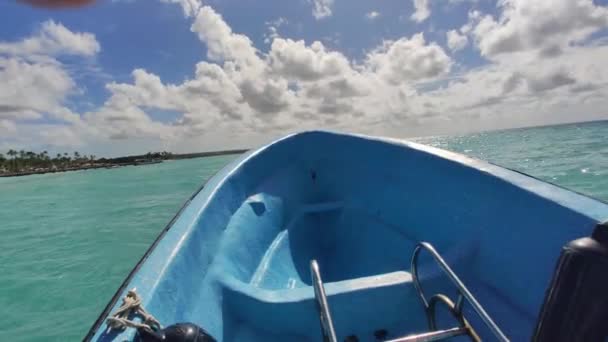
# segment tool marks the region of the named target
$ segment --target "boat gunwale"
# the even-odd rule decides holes
[[[121,297],[121,295],[126,289],[128,285],[133,279],[136,274],[141,268],[158,245],[192,202],[207,186],[214,178],[224,171],[228,167],[233,163],[229,163],[215,172],[196,189],[184,203],[178,211],[165,226],[133,268],[125,278],[103,310],[93,324],[83,339],[83,341],[91,341],[105,320],[110,314],[112,309]],[[240,162],[247,159],[254,150],[250,150],[241,154],[236,160]]]
[[[313,132],[317,132],[356,137],[372,141],[388,143],[394,145],[412,149],[429,155],[435,157],[447,160],[503,181],[523,191],[539,197],[565,208],[596,220],[598,223],[608,221],[608,212],[601,218],[595,216],[593,210],[582,210],[589,209],[586,205],[577,205],[572,199],[566,196],[573,195],[583,200],[589,201],[588,204],[605,206],[608,211],[608,201],[602,200],[576,190],[570,189],[565,187],[529,174],[525,172],[517,170],[491,162],[437,147],[408,140],[388,137],[381,137],[362,134],[350,134],[322,130]],[[554,192],[551,188],[555,188],[559,192]]]

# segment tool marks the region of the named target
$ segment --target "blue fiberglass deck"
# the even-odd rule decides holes
[[[570,240],[589,235],[597,222],[608,218],[608,205],[512,171],[442,150],[405,142],[324,132],[308,132],[290,136],[242,156],[215,176],[186,206],[125,285],[121,297],[127,289],[136,288],[148,310],[165,325],[181,322],[193,322],[205,328],[219,341],[320,341],[321,336],[309,271],[309,260],[316,259],[320,266],[338,339],[354,334],[362,341],[375,341],[373,331],[386,328],[390,337],[427,330],[426,319],[409,274],[409,259],[417,242],[430,241],[442,255],[511,340],[529,340],[561,247]],[[423,256],[420,267],[421,280],[426,288],[454,295],[452,285]],[[94,333],[94,341],[122,340],[133,336],[133,330],[120,336],[106,331],[103,322]],[[473,313],[464,314],[483,337],[491,336]]]

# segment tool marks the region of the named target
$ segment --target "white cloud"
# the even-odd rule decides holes
[[[89,130],[83,125],[79,115],[65,106],[70,96],[81,92],[71,74],[68,67],[60,62],[59,58],[70,55],[88,58],[98,53],[101,48],[94,35],[90,33],[73,32],[61,24],[53,21],[45,21],[33,35],[16,42],[0,42],[0,118],[4,139],[11,139],[12,143],[26,145],[34,143],[51,145],[78,144],[83,141],[77,137]],[[40,123],[40,120],[50,120],[57,122],[53,124]]]
[[[124,139],[153,137],[160,140],[170,138],[171,128],[153,120],[139,107],[122,103],[116,103],[109,101],[99,111],[85,114],[84,117],[88,127],[95,129],[96,136],[100,136],[106,139],[120,140]]]
[[[75,87],[75,83],[59,64],[41,63],[32,63],[16,58],[0,58],[0,119],[27,120],[42,118],[42,114],[58,110],[67,96]]]
[[[268,33],[264,35],[264,43],[267,44],[271,44],[274,39],[279,37],[278,28],[288,23],[287,19],[283,17],[280,17],[277,19],[266,23],[268,29]]]
[[[563,86],[575,84],[577,81],[573,78],[566,72],[562,70],[549,70],[549,72],[545,74],[535,75],[528,77],[527,82],[530,91],[535,93],[549,91]]]
[[[72,32],[61,24],[51,20],[43,23],[36,34],[19,42],[14,43],[0,42],[0,54],[6,54],[16,56],[22,56],[43,55],[47,56],[68,55],[72,55],[91,56],[97,54],[100,50],[100,46],[93,34],[87,33]]]
[[[132,74],[134,83],[111,83],[106,86],[111,95],[102,107],[84,114],[84,119],[87,125],[95,129],[95,134],[109,140],[120,140],[134,138],[150,138],[158,140],[169,140],[181,132],[185,124],[191,125],[191,131],[200,130],[200,124],[208,124],[210,122],[198,117],[202,115],[209,117],[219,118],[215,109],[204,97],[204,91],[210,88],[216,90],[212,93],[219,99],[225,98],[218,88],[218,82],[208,79],[205,83],[193,81],[188,81],[179,86],[163,83],[158,76],[141,69],[135,69]],[[181,118],[176,118],[173,122],[163,123],[152,120],[146,111],[152,109],[156,109],[180,112]],[[213,72],[205,71],[205,65],[198,65],[197,70],[197,75],[211,76]]]
[[[132,73],[134,84],[125,84],[109,83],[106,87],[112,94],[108,102],[117,103],[126,103],[136,105],[146,106],[164,109],[173,109],[176,107],[174,103],[175,93],[175,86],[165,86],[157,75],[152,74],[142,69],[135,69]]]
[[[277,27],[273,26],[268,26],[268,33],[264,35],[264,42],[265,44],[269,44],[272,43],[273,40],[280,37],[279,33],[278,32]]]
[[[206,44],[208,51],[207,55],[210,60],[215,61],[234,61],[251,66],[254,64],[259,64],[259,59],[251,41],[246,35],[232,33],[232,30],[219,14],[210,7],[205,6],[198,13],[192,26],[192,31],[198,34],[200,40]]]
[[[581,43],[602,26],[596,23],[552,24],[546,17],[535,21],[547,27],[562,26],[563,42],[555,44],[558,35],[548,34],[548,41],[530,44],[536,28],[530,18],[529,24],[513,27],[509,20],[530,15],[530,4],[519,4],[527,13],[510,13],[514,1],[505,0],[498,19],[471,10],[467,24],[446,34],[447,45],[453,52],[463,48],[471,37],[475,47],[489,59],[488,63],[473,69],[451,68],[456,64],[437,43],[427,41],[423,33],[388,41],[367,51],[361,59],[356,60],[317,41],[305,41],[280,37],[276,29],[267,37],[269,45],[265,50],[257,49],[250,38],[234,31],[216,11],[209,7],[198,7],[193,12],[191,29],[207,48],[207,60],[199,62],[190,78],[175,84],[169,84],[149,70],[135,69],[129,82],[110,82],[106,87],[110,95],[103,105],[80,115],[69,110],[65,105],[66,99],[79,88],[56,57],[66,53],[59,49],[52,55],[30,56],[39,49],[25,48],[23,42],[3,43],[5,57],[0,56],[0,94],[0,131],[17,139],[34,136],[55,143],[119,146],[117,142],[129,138],[129,146],[172,148],[196,150],[203,141],[208,148],[245,147],[292,131],[322,127],[367,133],[399,136],[472,129],[489,128],[567,118],[575,107],[581,118],[592,118],[608,106],[608,67],[608,45]],[[40,117],[51,116],[65,123],[61,125],[36,124]],[[577,6],[588,9],[582,17],[589,19],[590,13],[604,13],[601,6],[584,7],[581,0]],[[505,46],[497,37],[510,41],[517,37],[516,49],[498,49]],[[161,121],[153,118],[154,110],[172,113],[171,117]],[[8,56],[6,51],[27,51],[31,49],[29,57]],[[537,57],[539,53],[552,54],[551,63]],[[74,44],[56,43],[67,51],[86,51],[66,47]],[[278,28],[283,24],[282,20],[267,23],[268,27]],[[555,15],[552,20],[566,20],[563,16]],[[551,53],[550,48],[557,45],[560,51]],[[572,5],[555,3],[558,8]]]
[[[388,41],[369,55],[367,63],[373,70],[392,84],[396,84],[432,78],[444,75],[449,72],[452,62],[441,47],[434,43],[426,44],[423,33],[417,33],[409,39],[403,38],[393,42]]]
[[[450,50],[455,51],[461,50],[462,49],[466,46],[468,42],[468,38],[464,35],[460,34],[457,30],[451,30],[446,33],[447,44]]]
[[[341,74],[350,68],[349,61],[340,53],[327,51],[322,43],[317,41],[307,47],[303,41],[294,41],[290,39],[284,39],[278,38],[273,41],[268,57],[271,70],[275,73],[291,79],[310,81]]]
[[[202,7],[191,28],[207,46],[208,58],[215,63],[200,62],[193,78],[177,85],[165,84],[155,75],[143,70],[133,71],[133,83],[109,84],[107,88],[113,94],[103,107],[86,115],[86,120],[105,131],[105,136],[115,139],[131,136],[143,138],[191,136],[214,129],[252,129],[266,131],[293,129],[294,125],[314,127],[320,123],[339,123],[338,117],[350,117],[353,123],[365,121],[367,115],[403,112],[405,103],[403,96],[414,91],[411,86],[420,81],[431,80],[448,72],[452,61],[437,44],[426,42],[422,34],[386,43],[369,53],[365,64],[357,65],[340,52],[328,50],[321,42],[315,41],[308,45],[304,42],[275,37],[267,53],[258,51],[249,38],[232,30],[219,14],[209,7]],[[146,109],[161,109],[182,113],[174,122],[162,124],[151,120],[145,114]]]
[[[218,62],[224,62],[223,72],[227,73],[227,78],[231,80],[240,91],[243,99],[252,109],[260,114],[273,114],[284,109],[289,105],[285,98],[290,97],[287,81],[264,74],[267,68],[264,60],[259,55],[251,40],[245,35],[234,33],[221,16],[209,7],[202,7],[193,25],[192,29],[207,46],[209,59]]]
[[[534,51],[545,57],[555,56],[574,43],[579,43],[588,37],[591,33],[608,26],[608,9],[596,5],[590,0],[562,0],[558,1],[548,0],[529,1],[525,0],[504,0],[499,3],[502,10],[501,17],[497,18],[487,15],[479,19],[473,32],[478,47],[482,55],[491,58],[498,57],[502,54],[513,53],[523,51]]]
[[[332,9],[334,1],[335,0],[309,0],[311,1],[313,6],[313,10],[312,14],[317,20],[329,17],[332,15]]]
[[[431,13],[429,5],[429,0],[411,0],[413,1],[414,11],[410,18],[414,21],[419,23],[424,21],[425,20],[429,17]]]
[[[100,46],[94,35],[87,33],[72,32],[61,24],[53,21],[47,21],[42,24],[37,32],[31,36],[17,42],[0,42],[0,119],[18,121],[39,119],[45,116],[72,123],[78,120],[78,116],[63,106],[68,96],[78,91],[76,83],[72,78],[62,63],[57,60],[56,56],[73,55],[87,57],[93,56],[100,51]]]
[[[189,17],[194,17],[202,7],[202,4],[201,0],[161,0],[161,2],[168,3],[178,4],[181,6],[184,13],[184,16]]]
[[[469,71],[451,82],[446,86],[417,96],[411,106],[420,108],[427,104],[446,119],[471,125],[477,122],[485,121],[488,128],[495,128],[516,123],[538,124],[548,120],[568,120],[597,117],[604,114],[602,107],[608,104],[605,99],[606,91],[605,83],[608,79],[608,73],[602,65],[608,56],[608,47],[602,46],[570,50],[554,58],[550,64],[538,58],[522,64],[518,61],[495,63]],[[571,113],[575,107],[577,114]]]
[[[380,18],[380,13],[376,11],[373,11],[366,13],[366,18],[370,20],[373,20],[378,18],[379,16]]]

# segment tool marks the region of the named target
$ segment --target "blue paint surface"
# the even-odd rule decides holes
[[[509,170],[438,149],[399,141],[322,132],[308,132],[290,136],[241,157],[215,176],[190,202],[128,284],[142,295],[145,307],[165,325],[187,321],[199,324],[220,341],[316,341],[321,339],[308,268],[311,258],[319,261],[339,341],[350,335],[357,335],[360,341],[374,341],[373,331],[387,329],[390,337],[427,330],[426,320],[411,281],[408,262],[417,241],[429,241],[439,250],[511,340],[529,340],[561,246],[573,239],[590,234],[596,222],[608,219],[608,205]],[[437,290],[454,297],[454,290],[428,259],[422,256],[420,274],[427,293]],[[483,337],[491,337],[465,304],[466,316]],[[116,335],[105,332],[105,323],[93,338],[99,341],[112,340]],[[446,327],[455,324],[446,317],[440,324]],[[131,331],[117,340],[132,337]]]

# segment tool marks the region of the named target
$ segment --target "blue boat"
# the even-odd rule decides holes
[[[120,308],[121,300],[134,288],[144,308],[165,327],[186,321],[217,341],[431,341],[463,335],[453,340],[551,340],[539,337],[543,329],[557,331],[571,307],[562,303],[575,294],[564,285],[581,270],[598,270],[592,267],[569,267],[567,260],[587,253],[567,254],[573,248],[597,243],[608,229],[600,223],[608,218],[608,204],[498,166],[439,149],[399,140],[317,131],[294,134],[242,155],[209,180],[184,206],[135,267],[84,339],[96,341],[121,341],[136,338],[137,329],[111,329],[106,320]],[[598,246],[595,254],[576,265],[597,264],[602,262]],[[578,286],[580,305],[585,303],[585,288]],[[585,317],[586,308],[578,308],[577,316]],[[600,284],[603,280],[595,274],[586,273]],[[581,238],[588,242],[572,244],[568,242]],[[128,319],[139,320],[134,313]]]

